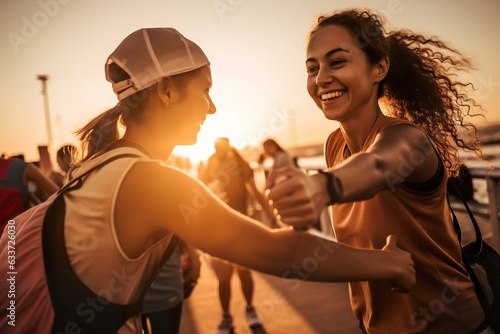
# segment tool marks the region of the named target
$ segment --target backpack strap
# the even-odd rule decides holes
[[[454,180],[449,179],[449,183],[451,183],[455,190],[456,194],[461,200],[468,214],[474,229],[476,238],[472,247],[476,254],[480,252],[482,245],[482,234],[478,224],[467,202],[463,196],[460,190],[457,186]],[[449,208],[452,214],[454,228],[458,237],[460,244],[461,242],[461,231],[459,223],[457,218],[452,208],[450,202],[448,194],[447,196],[447,200]]]
[[[142,303],[146,290],[140,292],[140,296],[136,302],[127,305],[114,303],[106,299],[106,286],[96,294],[85,285],[79,278],[71,265],[67,251],[64,236],[64,229],[65,207],[64,194],[81,187],[86,176],[101,167],[117,159],[128,157],[140,157],[136,154],[119,154],[103,161],[80,175],[61,188],[53,202],[48,208],[44,218],[42,233],[43,254],[47,283],[54,312],[54,321],[52,327],[52,333],[72,331],[83,333],[116,333],[121,326],[129,319],[141,311]],[[178,242],[178,237],[173,235],[171,241],[163,255],[161,262],[156,271],[150,278],[145,286],[149,287],[163,264],[172,254]]]
[[[485,320],[482,325],[484,325],[493,314],[493,312],[487,301],[484,291],[480,282],[471,265],[470,258],[472,256],[477,256],[481,252],[483,245],[482,233],[476,220],[467,202],[463,196],[460,190],[452,179],[449,180],[455,190],[456,194],[461,200],[466,210],[473,225],[476,237],[476,240],[467,245],[462,248],[461,241],[461,231],[459,223],[455,213],[451,206],[448,194],[446,195],[449,209],[452,215],[454,228],[456,232],[461,250],[462,262],[475,288],[476,294],[485,314]]]

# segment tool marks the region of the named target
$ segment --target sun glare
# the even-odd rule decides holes
[[[255,127],[256,118],[248,115],[254,115],[256,110],[263,110],[263,103],[262,99],[254,99],[249,101],[247,95],[251,92],[256,95],[255,88],[259,86],[249,79],[242,83],[225,82],[214,75],[214,82],[218,84],[213,87],[210,94],[217,109],[216,113],[212,115],[207,115],[206,119],[197,137],[197,143],[189,146],[177,146],[173,153],[182,156],[189,158],[194,166],[197,166],[200,161],[205,161],[210,155],[214,153],[214,144],[216,139],[220,137],[226,137],[230,139],[230,144],[239,149],[249,144],[248,138]],[[244,105],[240,101],[246,101]]]
[[[193,165],[197,166],[200,161],[206,161],[210,155],[214,153],[214,144],[216,139],[220,137],[225,137],[229,138],[232,145],[238,148],[238,144],[241,140],[243,127],[240,121],[236,118],[229,115],[216,114],[208,117],[197,136],[197,143],[189,146],[177,146],[173,153],[177,155],[189,158]]]

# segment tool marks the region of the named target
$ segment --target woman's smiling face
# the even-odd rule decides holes
[[[370,64],[363,50],[358,46],[350,32],[342,26],[334,25],[328,25],[320,28],[313,34],[308,44],[306,65],[307,71],[307,91],[319,108],[323,111],[326,118],[333,120],[343,121],[351,117],[359,116],[366,109],[377,105],[377,87],[376,83],[380,81],[376,75],[377,67]]]
[[[197,71],[196,75],[190,80],[182,91],[179,99],[170,105],[170,108],[165,111],[169,116],[165,123],[170,124],[175,124],[175,126],[169,126],[168,135],[173,136],[178,140],[177,144],[182,145],[190,145],[196,143],[198,133],[208,114],[215,114],[216,108],[212,101],[209,93],[212,83],[211,71],[209,66],[206,66]]]

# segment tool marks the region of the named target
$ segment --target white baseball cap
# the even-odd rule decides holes
[[[209,64],[209,60],[199,46],[185,37],[174,28],[143,28],[132,33],[123,40],[108,58],[105,65],[105,72],[107,81],[111,82],[113,90],[120,101],[133,94],[146,88],[150,87],[159,82],[162,78],[195,70]],[[130,76],[124,80],[112,74],[115,64]]]

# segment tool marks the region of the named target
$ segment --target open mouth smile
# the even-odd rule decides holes
[[[333,92],[325,93],[320,95],[321,100],[324,102],[337,98],[343,95],[346,91],[344,90],[338,90]]]

